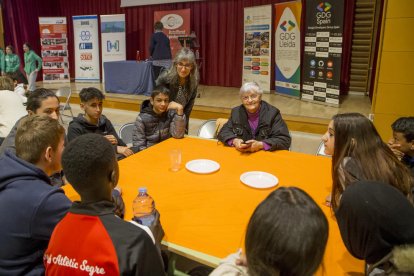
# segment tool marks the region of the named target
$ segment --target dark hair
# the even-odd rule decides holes
[[[43,101],[50,97],[55,97],[58,101],[59,103],[59,99],[54,92],[48,89],[44,88],[39,88],[34,90],[34,91],[30,93],[27,99],[26,108],[27,111],[31,110],[34,114],[41,106]]]
[[[83,197],[101,193],[104,188],[103,184],[105,180],[111,179],[111,175],[114,169],[117,169],[117,162],[114,150],[110,142],[105,138],[102,135],[90,133],[90,134],[81,135],[70,142],[66,147],[62,155],[62,165],[64,173],[67,179],[78,193]]]
[[[98,89],[94,87],[87,87],[89,88],[84,88],[80,91],[79,96],[82,103],[85,103],[92,99],[93,99],[97,98],[100,102],[101,101],[105,99],[105,95]]]
[[[34,164],[38,162],[48,146],[55,150],[57,149],[58,145],[65,133],[64,128],[59,124],[58,120],[53,119],[45,115],[38,116],[37,114],[33,116],[27,116],[20,121],[18,125],[15,140],[16,156],[30,163]]]
[[[9,48],[12,52],[13,54],[14,52],[14,47],[11,45],[7,45],[6,48]]]
[[[334,210],[339,206],[339,199],[344,190],[352,183],[358,180],[364,180],[381,181],[389,184],[397,188],[412,201],[411,187],[413,186],[413,180],[408,169],[398,160],[391,150],[382,140],[372,122],[360,113],[346,113],[333,116],[334,138],[334,151],[332,159],[332,177],[333,179],[331,204]],[[350,172],[347,168],[346,163],[351,163],[348,166],[353,168],[354,172]]]
[[[322,260],[327,242],[329,225],[326,218],[322,211],[312,198],[301,189],[294,187],[281,187],[270,194],[255,210],[248,224],[245,242],[246,253],[249,275],[294,275],[298,276],[303,275],[312,275],[318,268]]]
[[[151,94],[151,98],[153,99],[160,94],[163,94],[169,97],[170,93],[169,89],[162,85],[157,85],[154,89]]]
[[[391,127],[394,132],[396,132],[403,133],[404,137],[407,141],[408,142],[410,142],[414,140],[414,117],[401,117],[394,122]]]
[[[3,90],[14,91],[14,83],[12,79],[8,76],[0,76],[0,90]]]
[[[32,50],[32,49],[31,45],[27,42],[26,42],[22,45],[24,45],[30,49],[28,50]]]
[[[154,28],[156,30],[161,31],[164,27],[162,22],[158,21],[156,23],[155,21]]]

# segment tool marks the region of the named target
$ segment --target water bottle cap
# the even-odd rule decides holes
[[[140,187],[139,189],[139,193],[147,193],[147,188],[145,187]]]

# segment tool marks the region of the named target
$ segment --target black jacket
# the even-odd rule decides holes
[[[151,56],[153,60],[159,60],[170,59],[172,58],[170,46],[170,41],[168,37],[162,32],[154,32],[151,38],[149,50],[150,50],[150,56]]]
[[[291,138],[286,124],[282,118],[279,110],[275,107],[262,100],[261,103],[259,118],[259,123],[255,133],[253,133],[248,122],[247,112],[242,104],[241,105],[232,109],[231,116],[227,123],[223,126],[218,135],[218,139],[226,145],[229,139],[239,138],[245,141],[252,139],[264,142],[271,146],[270,151],[279,150],[288,150],[291,143]]]
[[[105,270],[105,275],[165,275],[162,260],[152,239],[143,229],[114,215],[114,204],[108,201],[101,201],[87,204],[80,202],[74,202],[68,213],[56,227],[53,233],[45,254],[44,261],[47,275],[80,275],[81,271],[85,272],[85,262],[99,271]],[[58,263],[58,256],[72,260],[71,267],[67,267],[69,262]],[[103,273],[94,273],[98,275]]]

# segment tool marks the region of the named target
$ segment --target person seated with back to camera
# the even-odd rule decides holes
[[[414,117],[401,117],[394,122],[391,127],[393,132],[393,137],[388,143],[389,146],[398,159],[404,164],[411,170],[411,173],[414,177]]]
[[[80,91],[79,96],[81,101],[80,106],[84,113],[85,114],[80,114],[69,123],[67,138],[69,142],[81,135],[89,133],[95,133],[100,134],[110,141],[113,146],[119,160],[134,154],[134,153],[118,136],[110,120],[104,115],[102,115],[103,107],[103,101],[105,98],[104,94],[99,89],[92,87],[84,88]]]
[[[228,256],[209,276],[246,276],[258,275],[262,276],[273,275],[295,275],[299,276],[314,275],[320,264],[324,255],[329,231],[328,221],[320,208],[310,196],[301,189],[294,187],[281,187],[270,194],[255,210],[248,224],[245,239],[245,254],[239,252]]]
[[[141,111],[136,119],[133,131],[133,145],[135,149],[142,150],[167,139],[171,137],[178,138],[183,138],[185,133],[186,123],[186,119],[182,105],[176,102],[170,101],[169,96],[169,90],[163,86],[157,86],[153,91],[149,100],[145,100],[142,104]]]
[[[119,171],[117,159],[110,142],[102,136],[97,134],[85,134],[73,140],[65,149],[62,156],[62,164],[64,172],[68,180],[81,197],[81,201],[74,202],[65,217],[58,223],[53,232],[47,249],[44,255],[44,262],[46,270],[46,275],[82,275],[86,274],[107,275],[165,275],[161,257],[155,245],[155,241],[151,232],[147,227],[128,222],[116,216],[113,211],[114,205],[111,201],[111,191],[117,184],[119,176]],[[67,257],[74,264],[70,266],[63,262],[55,261],[58,256]]]
[[[240,97],[243,104],[232,109],[230,118],[221,129],[218,135],[218,139],[226,145],[235,147],[239,152],[255,152],[263,149],[267,151],[282,150],[288,150],[291,143],[291,138],[286,124],[282,118],[279,110],[275,107],[266,102],[261,99],[263,92],[256,82],[249,82],[242,85],[240,89]]]
[[[342,239],[347,249],[353,256],[366,262],[367,266],[367,270],[365,275],[399,275],[403,276],[414,275],[414,207],[410,201],[397,189],[387,183],[375,181],[360,181],[352,184],[343,192],[338,209],[334,212],[340,231]]]

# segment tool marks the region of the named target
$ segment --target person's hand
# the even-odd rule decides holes
[[[39,72],[39,70],[37,69],[35,69],[35,72]]]
[[[249,152],[251,144],[249,144],[245,143],[242,139],[236,138],[232,141],[233,145],[238,151],[243,152]]]
[[[401,160],[403,158],[404,154],[401,150],[400,152],[400,144],[395,143],[394,139],[390,139],[388,143],[388,145],[394,154],[398,159],[399,160]]]
[[[133,155],[135,153],[132,150],[127,147],[121,146],[117,146],[117,153],[120,154],[124,155],[126,157]]]
[[[167,108],[167,110],[176,110],[177,114],[181,116],[182,114],[183,116],[183,106],[180,104],[176,102],[172,101],[173,102],[170,102]]]
[[[249,150],[251,152],[256,152],[263,149],[263,143],[259,141],[253,140],[249,140],[245,142],[245,143],[250,145]]]
[[[247,267],[247,259],[245,254],[241,249],[239,253],[239,258],[236,259],[235,262],[236,265],[243,266]]]
[[[111,144],[116,145],[118,144],[118,142],[114,135],[106,135],[104,136]]]

